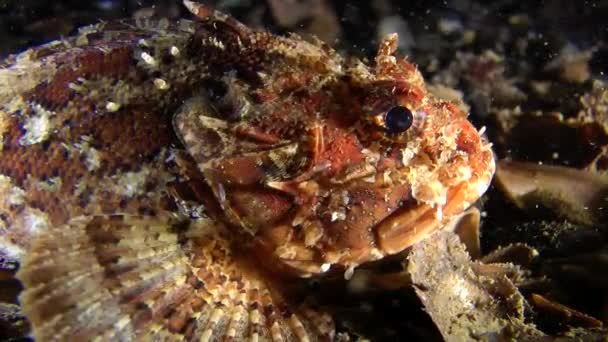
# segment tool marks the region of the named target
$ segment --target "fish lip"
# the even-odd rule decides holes
[[[331,273],[340,270],[353,268],[365,263],[375,261],[390,255],[394,255],[427,238],[434,233],[444,228],[450,220],[463,212],[482,196],[490,186],[496,167],[494,156],[489,143],[483,143],[477,153],[482,154],[481,161],[483,166],[480,171],[472,173],[471,177],[449,188],[446,203],[439,205],[430,205],[411,196],[386,216],[369,228],[372,232],[373,239],[371,244],[355,249],[349,249],[347,253],[336,259],[327,259],[323,256],[313,260],[294,260],[277,257],[276,261],[291,272],[303,277],[307,277]],[[440,218],[443,209],[447,213]]]
[[[376,239],[376,244],[384,255],[390,255],[398,253],[423,240],[435,232],[443,229],[446,223],[470,207],[487,191],[491,184],[496,170],[495,156],[491,148],[491,144],[481,141],[482,147],[478,152],[482,157],[484,167],[479,171],[473,173],[469,179],[461,182],[457,185],[448,188],[448,197],[446,203],[442,205],[431,205],[411,197],[418,203],[414,206],[399,209],[376,224],[374,228]]]

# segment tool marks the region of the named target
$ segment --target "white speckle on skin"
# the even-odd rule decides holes
[[[87,152],[87,156],[85,161],[87,168],[88,171],[93,171],[98,168],[99,168],[101,163],[99,153],[95,148],[91,147],[90,147]]]
[[[22,217],[24,227],[29,233],[33,235],[45,230],[49,228],[49,222],[46,214],[41,211],[37,209],[30,208],[26,208],[24,213]]]
[[[492,177],[495,171],[495,160],[492,158],[490,162],[490,165],[488,169],[490,174],[491,175],[486,178],[488,179],[483,179],[483,176],[477,183],[477,188],[478,194],[480,197],[486,192],[490,185]]]
[[[402,162],[404,166],[408,166],[409,165],[411,160],[414,158],[416,151],[410,148],[404,148],[402,151]]]
[[[4,143],[4,138],[3,138],[5,134],[8,130],[8,125],[9,121],[8,118],[9,114],[4,111],[0,109],[0,152],[2,151]]]
[[[223,185],[222,184],[218,184],[217,195],[218,199],[222,205],[225,203],[226,199],[226,193]]]
[[[439,205],[438,205],[436,209],[435,216],[435,218],[438,220],[436,221],[442,222],[443,220],[443,206]]]
[[[74,91],[79,93],[83,93],[86,89],[85,87],[81,85],[74,82],[70,82],[69,84],[68,82],[68,88]]]
[[[381,259],[385,256],[379,249],[375,248],[374,248],[370,250],[371,261],[372,260],[377,260]]]
[[[16,245],[12,242],[10,240],[7,236],[0,236],[0,244],[2,247],[2,251],[9,259],[18,260],[22,258],[25,252],[22,248]],[[0,231],[7,230],[0,222]]]
[[[376,176],[377,175],[373,174],[367,177],[362,178],[362,181],[370,183],[376,183]]]
[[[155,66],[157,63],[156,59],[148,53],[146,52],[142,52],[140,55],[140,56],[145,63],[152,66]]]
[[[19,144],[23,146],[31,145],[45,141],[49,136],[52,129],[50,118],[54,113],[47,110],[37,104],[30,107],[34,110],[34,114],[25,118],[25,122],[23,124],[23,128],[26,132],[19,140]]]
[[[61,177],[53,177],[42,181],[36,182],[35,185],[37,189],[49,192],[56,192],[60,190],[62,185],[62,181]]]
[[[332,212],[331,217],[331,222],[334,222],[340,220],[344,220],[346,217],[345,213],[343,212]]]
[[[427,204],[433,207],[440,205],[445,205],[447,201],[447,188],[439,181],[435,179],[429,179],[428,182],[418,182],[412,184],[412,196],[419,201]]]
[[[8,206],[15,205],[23,205],[25,196],[25,191],[22,189],[13,185],[10,178],[4,175],[0,175],[0,201],[6,201]]]
[[[128,172],[115,177],[114,186],[114,192],[130,198],[136,195],[143,194],[145,189],[144,188],[147,179],[150,172],[150,168],[144,168],[139,171],[133,172]]]
[[[160,90],[166,90],[170,88],[170,85],[165,80],[160,78],[157,78],[153,80],[155,87]]]
[[[74,196],[79,196],[87,189],[86,182],[83,180],[79,180],[74,186]]]
[[[115,323],[115,326],[118,331],[128,325],[131,320],[129,316],[125,315],[119,320]]]
[[[86,157],[85,162],[88,171],[93,171],[100,167],[100,163],[101,164],[99,151],[93,147],[91,145],[93,139],[89,136],[82,136],[82,142],[74,144],[75,148],[83,155]]]
[[[180,53],[180,51],[178,47],[174,46],[173,45],[170,49],[170,54],[173,56],[178,56]]]
[[[109,112],[115,112],[119,110],[121,106],[120,104],[110,101],[106,103],[106,110]]]
[[[386,170],[383,174],[383,180],[384,184],[389,185],[393,184],[392,183],[392,180],[390,176],[391,176],[391,172],[390,170]]]
[[[203,41],[204,44],[218,48],[219,50],[223,50],[225,49],[225,45],[221,41],[214,37],[210,37]]]
[[[167,154],[167,156],[164,161],[165,163],[169,163],[175,161],[176,159],[176,157],[175,150],[171,149]]]
[[[457,172],[455,178],[458,181],[466,181],[472,178],[473,172],[470,166],[466,165],[461,165],[457,167]]]

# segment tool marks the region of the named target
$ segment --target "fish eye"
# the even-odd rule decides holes
[[[384,114],[384,126],[386,131],[393,134],[396,134],[404,132],[410,128],[413,124],[414,118],[413,113],[407,108],[403,106],[395,106],[390,109]]]

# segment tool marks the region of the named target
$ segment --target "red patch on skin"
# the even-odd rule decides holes
[[[416,66],[413,64],[404,59],[401,59],[397,61],[397,64],[401,66],[403,69],[401,70],[405,73],[415,73],[417,70]]]
[[[326,222],[325,225],[329,239],[333,247],[338,247],[342,249],[351,249],[355,250],[359,249],[366,250],[375,244],[374,230],[372,228],[399,208],[401,202],[409,198],[410,188],[408,184],[400,185],[390,188],[380,188],[373,184],[364,184],[349,189],[350,201],[349,207],[344,220],[340,220],[333,222]]]
[[[75,92],[69,87],[69,83],[76,81],[79,78],[88,78],[94,75],[104,76],[117,79],[128,72],[131,65],[131,49],[128,47],[119,47],[108,52],[104,52],[97,49],[88,48],[91,50],[83,53],[73,60],[69,59],[65,60],[60,68],[49,83],[42,83],[34,90],[32,95],[35,100],[57,106],[65,105],[69,101]]]
[[[459,109],[457,105],[451,102],[441,102],[440,106],[449,111],[450,115],[455,118],[466,118],[467,115]]]
[[[344,171],[350,164],[357,164],[364,160],[365,155],[361,153],[362,147],[357,138],[353,135],[346,135],[343,131],[330,127],[325,127],[323,130],[324,149],[320,153],[317,160],[330,162],[330,172],[336,174]]]
[[[230,200],[241,216],[245,218],[247,222],[255,226],[262,226],[274,223],[282,218],[293,207],[293,202],[289,196],[279,192],[270,192],[266,190],[254,190],[249,189],[245,190],[236,190],[230,194]]]
[[[229,184],[232,183],[242,185],[248,185],[257,184],[260,180],[264,178],[264,172],[258,166],[255,159],[247,157],[237,157],[218,164],[217,169],[213,169],[221,179],[225,179],[225,183]]]
[[[265,89],[260,89],[254,93],[255,97],[253,98],[259,103],[263,103],[270,102],[276,100],[279,96],[275,93],[268,91]]]
[[[425,92],[420,88],[415,87],[413,88],[408,89],[406,93],[402,95],[401,101],[413,108],[420,106],[425,96]]]
[[[397,167],[402,165],[400,161],[400,151],[397,149],[392,149],[390,153],[385,157],[380,160],[377,166],[377,172],[381,172],[385,170]]]
[[[478,150],[479,135],[476,129],[471,125],[464,121],[461,127],[462,129],[458,137],[457,141],[458,149],[466,152],[470,154]]]
[[[237,132],[241,137],[253,139],[259,142],[269,144],[276,144],[281,140],[274,134],[265,132],[259,129],[252,127],[248,127],[246,128],[239,128]]]

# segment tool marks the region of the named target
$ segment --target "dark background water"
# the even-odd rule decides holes
[[[608,15],[608,0],[586,1],[569,1],[565,0],[535,1],[504,0],[491,2],[463,0],[449,1],[400,1],[392,0],[354,1],[289,0],[252,1],[242,0],[205,1],[233,15],[249,24],[261,25],[279,30],[308,30],[311,26],[322,27],[310,30],[332,38],[340,38],[340,46],[366,50],[372,47],[379,30],[391,28],[409,32],[413,41],[408,46],[414,49],[448,48],[456,33],[466,30],[474,30],[479,38],[471,47],[479,49],[498,45],[508,35],[514,30],[541,35],[548,44],[545,51],[548,55],[566,41],[585,47],[604,43],[608,33],[606,22]],[[149,15],[154,12],[158,15],[173,18],[188,16],[179,0],[100,0],[86,1],[68,0],[54,1],[32,0],[0,0],[0,55],[21,50],[26,47],[72,33],[80,26],[103,20]],[[504,25],[518,20],[524,22],[511,30]]]

